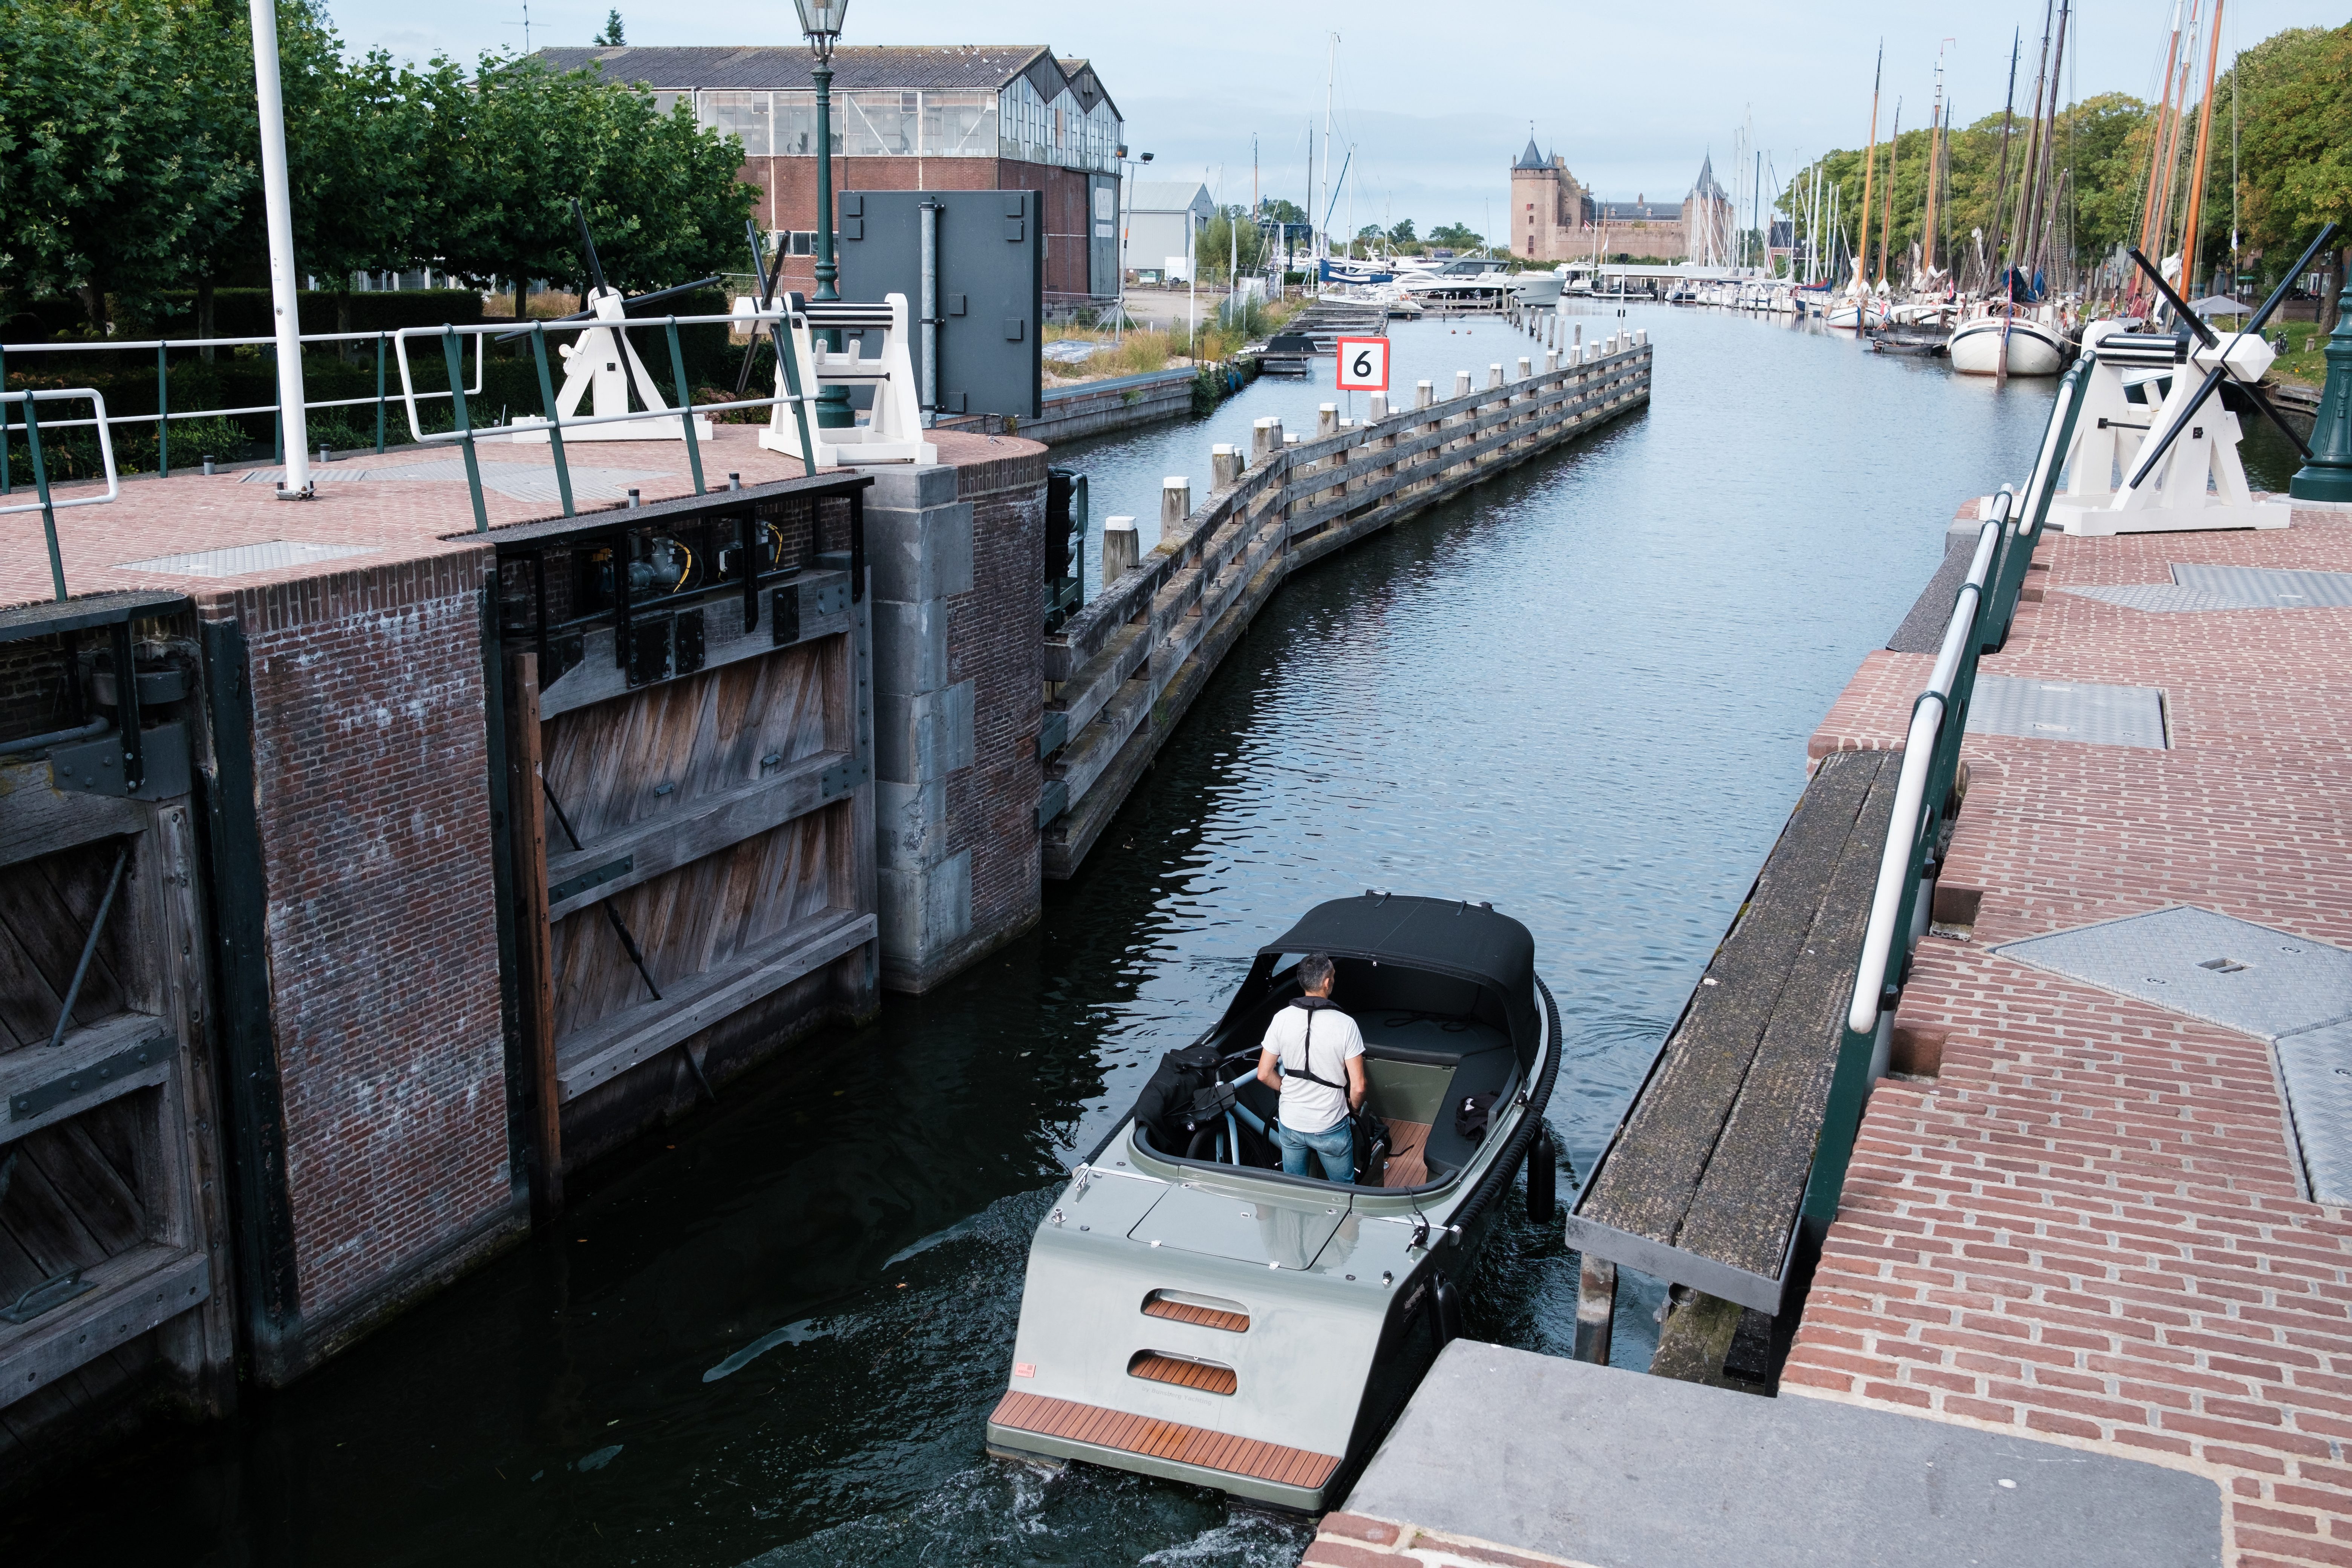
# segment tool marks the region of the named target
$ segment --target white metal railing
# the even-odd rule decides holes
[[[1848,1027],[1858,1035],[1875,1031],[1894,942],[1913,924],[1903,906],[1910,885],[1931,776],[1937,770],[1954,688],[1966,662],[1972,665],[1979,642],[1979,612],[2000,540],[2010,518],[2013,496],[2005,489],[1995,500],[1994,515],[1983,522],[1969,569],[1959,592],[1927,684],[1915,702],[1847,1020]]]
[[[33,442],[38,499],[31,502],[0,505],[0,515],[37,510],[47,512],[74,507],[104,504],[119,499],[120,486],[102,394],[92,388],[57,388],[0,393],[0,408],[22,405],[26,410],[26,428]],[[106,485],[105,493],[60,500],[53,500],[37,444],[40,430],[91,425],[92,420],[40,423],[34,405],[39,403],[87,400],[93,403]],[[14,433],[9,422],[0,419],[0,438]]]

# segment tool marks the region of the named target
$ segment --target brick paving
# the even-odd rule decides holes
[[[2292,530],[2049,540],[2008,649],[1983,661],[1988,674],[2154,686],[2164,691],[2172,747],[2158,752],[1989,735],[1967,741],[1969,785],[1943,883],[1983,893],[1970,941],[1928,939],[1896,1020],[1912,1039],[1941,1043],[1939,1077],[1883,1083],[1872,1100],[1782,1391],[1914,1411],[1927,1417],[2138,1457],[2213,1476],[2227,1495],[2232,1563],[2352,1564],[2352,1214],[2303,1200],[2288,1118],[2262,1041],[2034,969],[1989,951],[2001,942],[2183,902],[2352,947],[2352,608],[2146,613],[2066,593],[2068,586],[2168,582],[2170,563],[2352,571],[2352,517],[2298,510]],[[1928,657],[1874,652],[1824,720],[1808,752],[1898,745]]]
[[[468,489],[463,479],[320,481],[313,501],[278,501],[271,483],[248,479],[249,467],[208,476],[194,472],[127,479],[116,502],[59,510],[57,519],[68,593],[73,596],[124,588],[234,589],[320,576],[328,568],[320,562],[230,577],[196,578],[124,570],[123,563],[274,541],[371,546],[378,552],[340,562],[346,570],[473,550],[474,518]],[[567,442],[567,461],[573,469],[628,470],[647,477],[626,481],[648,502],[692,494],[692,479],[683,441]],[[54,596],[39,513],[0,515],[0,607],[47,600]],[[801,476],[801,462],[757,446],[758,426],[720,426],[700,450],[706,485],[715,491],[736,471],[747,485]],[[932,432],[942,462],[961,466],[990,463],[1007,448],[1033,454],[1034,444],[964,432]],[[349,457],[317,471],[372,469],[462,460],[459,447],[437,445]],[[476,447],[481,465],[525,465],[553,481],[550,448],[487,438]],[[494,528],[561,515],[553,504],[505,495],[485,486],[485,509]],[[589,500],[575,489],[575,504],[582,514],[612,509],[618,501]],[[52,493],[59,501],[89,495],[100,486],[58,486]],[[28,485],[20,483],[0,506],[35,501]],[[12,468],[12,479],[25,480],[21,464]]]

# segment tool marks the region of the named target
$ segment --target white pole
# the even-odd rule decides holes
[[[298,310],[297,279],[291,237],[289,184],[285,142],[275,0],[248,0],[257,81],[268,241],[286,471],[277,493],[284,499],[309,499],[311,490]]]

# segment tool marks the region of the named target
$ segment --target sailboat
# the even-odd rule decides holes
[[[1952,368],[1961,374],[2039,376],[2057,374],[2074,350],[2067,321],[2046,288],[2042,268],[2050,216],[2057,123],[2057,100],[2072,7],[2068,0],[2056,0],[2056,51],[2053,58],[2047,22],[2017,201],[2016,223],[2010,235],[2008,259],[1986,300],[1971,307],[1953,329],[1946,348]],[[2008,168],[2018,44],[2013,43],[2010,100],[2004,110],[2000,176],[1997,188],[1993,256],[2000,256],[2003,217],[2009,196]]]

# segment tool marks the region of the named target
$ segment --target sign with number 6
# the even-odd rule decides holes
[[[1384,337],[1343,337],[1337,340],[1338,358],[1337,389],[1346,391],[1387,391],[1389,384],[1389,362],[1390,340]]]

